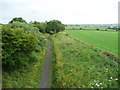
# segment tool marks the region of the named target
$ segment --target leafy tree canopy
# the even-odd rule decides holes
[[[45,23],[34,21],[35,22],[31,22],[31,23],[33,26],[38,28],[40,32],[45,33],[46,31],[46,23]]]
[[[62,31],[66,28],[65,27],[61,22],[62,21],[57,20],[53,20],[48,22],[47,23],[46,32],[48,33],[52,33],[50,32],[55,33],[59,33],[57,32]]]
[[[20,17],[16,17],[12,19],[9,23],[12,23],[18,21],[16,22],[27,23],[25,20]]]

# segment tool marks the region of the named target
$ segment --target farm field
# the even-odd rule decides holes
[[[118,78],[118,65],[116,61],[112,60],[100,52],[93,49],[89,47],[84,44],[77,41],[72,38],[67,34],[64,32],[60,32],[62,33],[54,34],[51,39],[52,40],[53,48],[52,66],[51,77],[51,87],[54,88],[117,88],[118,86],[118,82],[117,84]]]
[[[101,25],[83,25],[75,26],[77,25],[69,26],[71,25],[65,27],[66,30],[74,30],[72,29],[77,30],[84,30],[82,29],[89,30],[97,30],[98,29],[102,31],[108,30],[106,31],[116,30],[108,27],[111,27],[109,26],[115,27],[115,25],[112,26],[111,24],[110,26],[104,25],[99,26]]]
[[[97,31],[83,30],[66,30],[66,32],[75,38],[76,38],[87,43],[92,45],[102,50],[107,51],[113,54],[118,57],[118,32],[114,31]]]

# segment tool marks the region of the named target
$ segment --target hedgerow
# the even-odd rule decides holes
[[[40,48],[41,49],[43,48],[45,43],[46,43],[44,36],[39,32],[39,29],[28,24],[19,22],[15,22],[5,25],[2,26],[2,50],[3,48],[2,53],[2,59],[3,69],[7,70],[20,68],[21,67],[25,66],[30,63],[34,61],[37,61],[37,59],[33,53],[34,52],[40,52]]]

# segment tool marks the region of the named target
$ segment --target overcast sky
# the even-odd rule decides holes
[[[62,21],[62,23],[67,24],[113,24],[118,22],[118,1],[120,0],[0,0],[0,23],[8,23],[12,18],[17,17],[23,17],[27,22],[34,21],[38,21],[42,22],[51,20],[56,19]]]

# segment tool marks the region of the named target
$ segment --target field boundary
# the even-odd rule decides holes
[[[64,34],[67,36],[68,36],[73,39],[91,48],[95,51],[98,52],[100,52],[107,57],[117,62],[118,63],[120,63],[120,58],[117,57],[111,53],[107,51],[102,50],[96,47],[85,42],[77,39],[77,38],[72,37],[70,34],[66,33]]]
[[[83,30],[96,31],[112,31],[116,32],[116,31],[120,32],[120,30],[112,30],[114,29],[110,30],[106,30],[100,29],[99,30],[95,29],[78,29],[74,28],[76,29],[65,29],[68,30]]]

